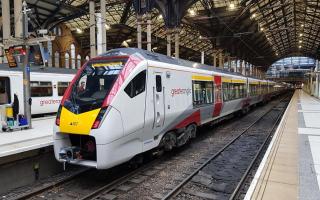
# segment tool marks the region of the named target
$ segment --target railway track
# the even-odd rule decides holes
[[[82,172],[50,184],[46,184],[46,186],[34,191],[29,192],[22,195],[18,195],[15,199],[36,199],[40,198],[61,199],[69,199],[65,197],[70,197],[70,199],[80,199],[84,200],[91,199],[113,199],[119,197],[121,200],[121,195],[125,194],[132,190],[132,188],[139,187],[143,181],[150,179],[168,165],[167,160],[174,160],[176,155],[180,156],[179,155],[179,149],[178,152],[171,152],[164,157],[154,160],[143,165],[139,168],[135,170],[131,170],[123,171],[120,170],[116,173],[122,173],[122,174],[113,179],[110,179],[102,184],[87,191],[84,191],[77,194],[75,192],[61,191],[60,188],[68,188],[68,183],[73,181],[78,178],[85,179],[80,176],[87,176],[89,170],[85,170]],[[245,122],[241,125],[244,125],[237,131],[245,130],[241,132],[244,132],[254,125],[254,123],[250,124]],[[50,190],[55,190],[59,193],[58,197],[50,196]],[[174,191],[175,195],[167,197],[169,198],[181,194],[181,187],[179,188],[180,192],[175,192]],[[215,153],[221,148],[221,146],[216,148]],[[255,121],[256,124],[262,117]],[[239,187],[239,191],[242,191],[242,187]],[[207,156],[212,155],[212,153],[207,155]],[[183,188],[186,184],[182,185]],[[238,139],[241,136],[237,136]],[[62,193],[68,193],[66,195]]]
[[[251,178],[251,170],[257,163],[262,153],[267,147],[275,129],[287,105],[290,94],[281,100],[279,104],[272,108],[259,118],[232,140],[228,143],[216,153],[210,157],[184,179],[162,198],[162,200],[175,199],[238,199],[242,199],[246,191],[246,181]],[[247,156],[239,155],[239,151],[240,151]]]

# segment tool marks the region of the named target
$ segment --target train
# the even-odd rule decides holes
[[[30,92],[32,101],[31,108],[31,113],[33,116],[47,114],[56,113],[57,111],[64,93],[77,71],[72,69],[52,68],[37,66],[30,66]],[[23,114],[24,109],[23,96],[23,69],[21,66],[14,68],[9,68],[9,65],[2,64],[0,71],[0,105],[13,104],[14,94],[16,94],[19,100],[19,113]]]
[[[216,68],[211,66],[174,58],[140,49],[132,48],[122,48],[111,50],[86,62],[77,73],[65,92],[58,110],[54,127],[54,151],[56,159],[61,162],[101,169],[107,169],[133,159],[145,152],[161,149],[167,151],[183,145],[196,136],[198,127],[208,123],[212,123],[227,117],[237,112],[247,112],[251,106],[261,103],[266,102],[283,91],[285,87],[277,85],[275,82],[248,77]]]

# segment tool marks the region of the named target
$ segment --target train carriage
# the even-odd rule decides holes
[[[263,100],[263,97],[253,102],[249,91],[248,78],[239,74],[227,72],[209,66],[173,58],[139,49],[126,48],[124,49],[115,49],[88,61],[78,72],[68,88],[62,100],[57,115],[56,124],[54,128],[54,147],[56,159],[61,162],[66,162],[103,169],[109,168],[129,160],[139,154],[159,147],[169,150],[176,146],[184,145],[190,138],[195,137],[196,127],[219,119],[237,111],[246,110],[253,104]],[[263,94],[268,93],[268,89],[263,91],[259,85],[258,93]],[[259,82],[268,83],[261,80],[253,80]]]
[[[45,68],[38,66],[32,66],[30,76],[31,97],[32,101],[31,109],[32,115],[46,114],[51,113],[56,113],[64,92],[68,86],[77,71],[72,69],[52,68]],[[9,104],[13,103],[14,94],[16,94],[19,100],[20,113],[23,113],[24,108],[23,101],[23,71],[22,67],[10,68],[6,65],[2,65],[0,69],[0,105]]]

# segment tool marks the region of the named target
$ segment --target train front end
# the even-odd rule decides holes
[[[119,139],[123,134],[121,114],[117,110],[110,105],[117,92],[121,86],[127,73],[135,67],[139,61],[132,56],[120,55],[112,56],[104,56],[95,58],[88,61],[77,73],[65,93],[58,111],[54,128],[54,150],[56,159],[60,162],[65,162],[73,164],[80,165],[102,169],[106,169],[121,163],[117,158],[110,156],[113,148],[111,141]]]

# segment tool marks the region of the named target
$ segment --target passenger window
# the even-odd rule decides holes
[[[124,90],[130,98],[132,98],[140,94],[145,91],[146,74],[146,70],[144,70],[134,77],[125,88]]]
[[[158,92],[162,92],[162,84],[161,75],[156,75],[156,91]]]
[[[51,96],[53,95],[52,82],[31,81],[30,83],[31,91],[31,97],[44,97]]]
[[[58,96],[63,96],[68,86],[69,86],[70,82],[58,82]]]
[[[0,105],[3,104],[7,104],[11,102],[10,87],[10,79],[7,77],[0,77]]]
[[[212,104],[214,96],[213,95],[213,82],[201,81],[193,81],[193,105],[195,106],[199,106],[207,104]]]

